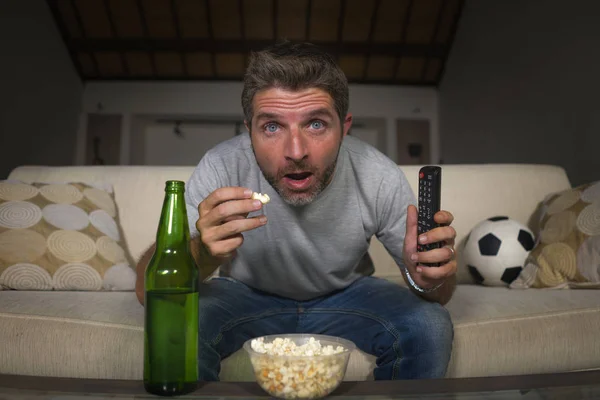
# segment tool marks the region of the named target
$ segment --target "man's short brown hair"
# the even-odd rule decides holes
[[[248,125],[250,128],[253,115],[252,101],[258,91],[273,88],[280,88],[293,91],[314,88],[322,89],[332,97],[335,109],[342,124],[345,119],[349,106],[349,92],[347,78],[332,56],[317,46],[309,43],[300,43],[294,44],[288,41],[283,41],[261,51],[251,53],[249,63],[244,76],[244,85],[242,93],[242,107]]]

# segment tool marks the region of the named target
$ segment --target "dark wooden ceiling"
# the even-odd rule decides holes
[[[47,0],[73,61],[83,80],[241,80],[249,51],[262,49],[276,40],[307,41],[319,44],[335,55],[350,82],[434,86],[440,82],[463,6],[464,0]]]

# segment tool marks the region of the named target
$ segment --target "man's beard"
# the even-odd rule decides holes
[[[259,167],[265,179],[287,204],[298,207],[310,204],[327,186],[330,182],[335,171],[341,145],[337,149],[336,158],[322,171],[309,164],[304,161],[290,161],[284,169],[277,172],[277,175],[268,174],[259,164]],[[309,172],[315,177],[315,182],[309,190],[305,191],[296,191],[288,189],[281,184],[282,179],[287,175],[295,173],[300,171],[305,172]],[[252,145],[252,149],[257,160],[256,154]]]

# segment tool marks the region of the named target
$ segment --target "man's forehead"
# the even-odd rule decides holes
[[[325,95],[331,98],[331,97],[327,91],[319,87],[307,87],[293,88],[284,86],[280,86],[274,85],[276,86],[272,86],[266,87],[256,92],[256,95],[276,92],[282,95],[293,95],[300,94],[317,93]]]
[[[296,90],[277,88],[269,88],[257,92],[253,99],[253,107],[255,115],[263,114],[286,113],[291,112],[303,114],[308,114],[315,113],[336,115],[332,97],[326,91],[316,88],[312,88]]]

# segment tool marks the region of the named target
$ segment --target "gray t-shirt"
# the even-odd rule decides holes
[[[314,201],[306,206],[297,207],[286,204],[265,179],[256,161],[251,147],[249,135],[245,133],[221,143],[206,153],[188,181],[185,195],[190,228],[193,237],[199,234],[195,226],[198,219],[198,204],[218,187],[238,186],[269,195],[272,201],[248,216],[253,216],[264,212],[268,219],[267,225],[244,233],[244,243],[237,250],[237,256],[220,267],[219,275],[232,277],[254,288],[277,295],[298,300],[308,300],[348,286],[359,277],[372,274],[375,268],[368,252],[371,236],[376,236],[398,264],[403,264],[402,256],[407,206],[417,202],[407,179],[398,166],[376,149],[352,136],[346,136],[343,141],[332,181]]]

